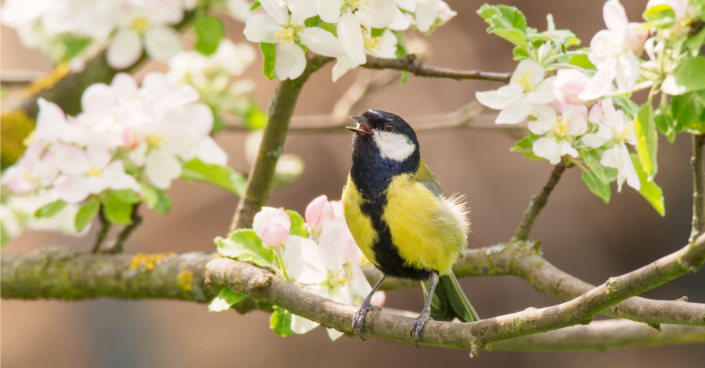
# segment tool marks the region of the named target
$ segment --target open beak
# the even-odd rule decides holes
[[[360,136],[369,135],[373,133],[369,127],[367,119],[365,117],[357,116],[351,116],[350,118],[355,120],[359,123],[357,127],[346,126],[345,128],[349,130],[358,134],[358,136]]]

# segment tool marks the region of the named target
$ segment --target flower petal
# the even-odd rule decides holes
[[[324,282],[327,276],[327,271],[323,266],[322,256],[319,245],[312,240],[296,236],[289,236],[286,243],[282,257],[284,263],[289,274],[299,283],[316,285]]]
[[[259,43],[261,42],[268,43],[277,43],[278,39],[274,36],[281,28],[280,24],[272,17],[266,14],[255,14],[248,19],[243,33],[248,41]]]
[[[543,137],[535,141],[532,148],[535,154],[540,157],[548,159],[550,163],[554,165],[561,161],[561,156],[560,147],[556,140],[551,138]]]
[[[149,30],[145,33],[145,47],[148,54],[153,58],[160,61],[166,62],[181,51],[182,47],[180,35],[175,29],[168,27],[156,27]]]
[[[609,0],[604,3],[603,8],[603,17],[605,24],[610,31],[620,34],[625,34],[627,29],[628,19],[624,8],[618,0]]]
[[[493,91],[476,92],[475,96],[480,103],[490,108],[498,110],[504,109],[508,106],[523,94],[523,89],[515,84],[510,84]]]
[[[500,112],[497,117],[495,123],[498,124],[516,124],[521,122],[525,120],[528,116],[531,110],[533,105],[524,99],[518,98],[511,104]]]
[[[316,0],[316,4],[320,18],[324,21],[333,24],[337,23],[340,17],[341,13],[341,8],[345,2],[342,0]]]
[[[145,167],[147,176],[156,187],[162,189],[167,189],[173,180],[177,178],[181,175],[181,164],[176,157],[160,150],[156,150],[149,153],[146,158]]]
[[[142,45],[139,36],[136,32],[129,30],[125,30],[117,33],[113,38],[106,52],[106,58],[110,66],[117,69],[124,69],[136,63],[142,54]]]
[[[360,23],[356,16],[350,13],[343,14],[338,22],[337,29],[338,37],[341,43],[342,47],[348,55],[353,63],[360,66],[366,62],[366,56],[364,46],[364,39]]]
[[[299,45],[293,44],[282,44],[280,43],[276,45],[276,52],[275,73],[278,79],[283,80],[290,79],[294,79],[300,76],[303,72],[306,66],[306,60],[304,51]]]
[[[345,55],[339,40],[330,32],[318,27],[312,27],[310,28],[306,28],[302,31],[299,34],[302,44],[306,45],[311,51],[324,56],[333,57],[337,57]]]

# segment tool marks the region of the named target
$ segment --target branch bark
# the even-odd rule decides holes
[[[239,202],[229,230],[233,231],[239,228],[251,226],[254,216],[261,208],[268,198],[277,161],[282,152],[288,130],[290,120],[300,92],[304,84],[311,74],[331,60],[332,59],[315,56],[309,59],[305,70],[301,76],[293,80],[287,80],[280,82],[270,105],[268,123],[264,130],[263,136],[257,157],[249,174],[246,188]]]
[[[514,235],[514,239],[522,241],[527,240],[533,225],[534,221],[547,202],[549,196],[557,184],[564,172],[567,166],[566,158],[563,158],[554,168],[548,181],[538,195],[532,196],[528,207],[525,211],[520,224]]]
[[[693,156],[691,159],[691,164],[693,172],[693,208],[692,227],[690,240],[692,241],[705,231],[705,134],[700,135],[693,135],[692,141],[693,149]]]
[[[379,58],[371,56],[367,56],[367,62],[361,66],[371,69],[388,69],[403,70],[420,77],[442,78],[446,78],[458,80],[469,79],[494,81],[508,83],[511,77],[510,73],[487,72],[472,70],[458,70],[447,68],[431,66],[417,62],[415,55],[409,54],[407,56],[395,59],[391,59]]]

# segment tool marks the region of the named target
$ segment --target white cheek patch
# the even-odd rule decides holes
[[[373,139],[379,150],[382,158],[389,159],[399,162],[403,161],[413,154],[416,148],[416,147],[405,135],[389,132],[385,132],[375,131],[373,135]]]

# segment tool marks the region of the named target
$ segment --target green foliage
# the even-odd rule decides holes
[[[264,59],[263,64],[263,70],[264,76],[271,80],[276,78],[275,70],[276,56],[276,44],[270,43],[260,43],[260,49],[262,53]]]
[[[220,41],[224,38],[225,34],[224,26],[219,18],[208,15],[204,15],[194,21],[193,26],[196,37],[196,42],[194,46],[195,50],[204,55],[208,56],[215,52],[218,48]]]
[[[282,337],[287,337],[294,333],[291,328],[291,324],[292,314],[287,310],[277,306],[274,306],[274,311],[270,318],[270,327],[274,333]]]
[[[207,164],[196,157],[184,164],[181,175],[182,178],[202,181],[211,183],[236,194],[240,195],[243,193],[247,180],[245,176],[235,171],[229,167],[215,164]]]
[[[82,52],[85,48],[91,44],[92,40],[91,38],[78,37],[78,36],[68,33],[64,33],[61,37],[59,41],[62,47],[59,55],[58,56],[58,62],[66,62],[70,60]]]
[[[77,233],[78,232],[82,231],[93,219],[98,213],[100,209],[100,202],[97,197],[92,196],[82,205],[76,215],[74,222]]]
[[[247,129],[252,130],[258,130],[263,129],[266,125],[268,121],[268,116],[266,112],[259,105],[253,101],[253,102],[249,104],[247,109],[242,116],[242,120],[243,124]]]
[[[676,17],[674,12],[672,8],[668,5],[664,4],[654,5],[646,9],[643,13],[643,18],[649,25],[658,29],[667,29],[673,27],[676,23]]]
[[[238,229],[230,234],[227,238],[217,237],[215,241],[219,253],[224,256],[235,259],[239,261],[251,263],[259,267],[264,267],[272,269],[276,269],[275,264],[276,255],[272,249],[265,247],[259,238],[252,229]]]
[[[619,106],[628,116],[632,117],[636,117],[639,112],[640,107],[635,102],[628,98],[620,95],[620,96],[611,97],[614,105]]]
[[[653,180],[649,180],[647,172],[642,168],[640,158],[636,155],[632,154],[631,159],[633,163],[640,180],[640,188],[639,192],[653,207],[661,216],[665,216],[665,205],[662,190]]]
[[[672,95],[678,95],[692,91],[697,91],[705,89],[705,73],[702,72],[705,70],[705,57],[700,56],[684,58],[676,67],[672,75],[668,76],[664,81],[662,87],[665,92]]]
[[[509,150],[512,152],[519,152],[525,155],[529,159],[534,161],[538,161],[543,160],[543,158],[536,156],[533,151],[533,146],[534,142],[538,139],[538,136],[530,132],[528,132],[529,135],[515,143],[515,145]]]
[[[172,206],[172,201],[166,194],[164,190],[145,184],[141,183],[141,191],[145,202],[149,208],[158,212],[164,214],[168,213]]]
[[[228,287],[224,287],[220,289],[218,294],[211,302],[208,307],[208,312],[221,312],[227,310],[232,306],[235,305],[244,299],[247,295],[243,293],[238,292]]]
[[[120,225],[126,226],[132,224],[132,213],[134,209],[134,205],[142,200],[132,189],[128,189],[122,190],[111,191],[102,197],[103,213],[108,221]]]
[[[307,239],[309,235],[305,225],[306,225],[305,219],[301,215],[295,211],[291,210],[284,210],[290,216],[291,222],[290,235],[294,235],[303,237]]]
[[[45,218],[50,217],[56,214],[62,210],[68,204],[60,199],[58,199],[45,205],[35,211],[34,216],[38,218]]]
[[[680,132],[685,131],[694,134],[702,134],[705,130],[705,123],[703,114],[705,113],[705,91],[691,92],[685,94],[672,97],[670,107],[670,115],[671,123],[675,131]]]
[[[517,46],[527,46],[527,22],[525,16],[520,10],[513,6],[484,4],[477,12],[485,21],[489,26],[486,33],[494,34],[504,39]]]
[[[611,192],[609,184],[604,183],[593,171],[584,171],[581,176],[581,178],[586,184],[589,190],[598,197],[603,200],[605,204],[609,203],[611,196]]]
[[[658,137],[653,116],[653,109],[650,103],[646,102],[640,109],[634,121],[637,144],[636,146],[641,164],[650,180],[657,174],[657,159]]]

